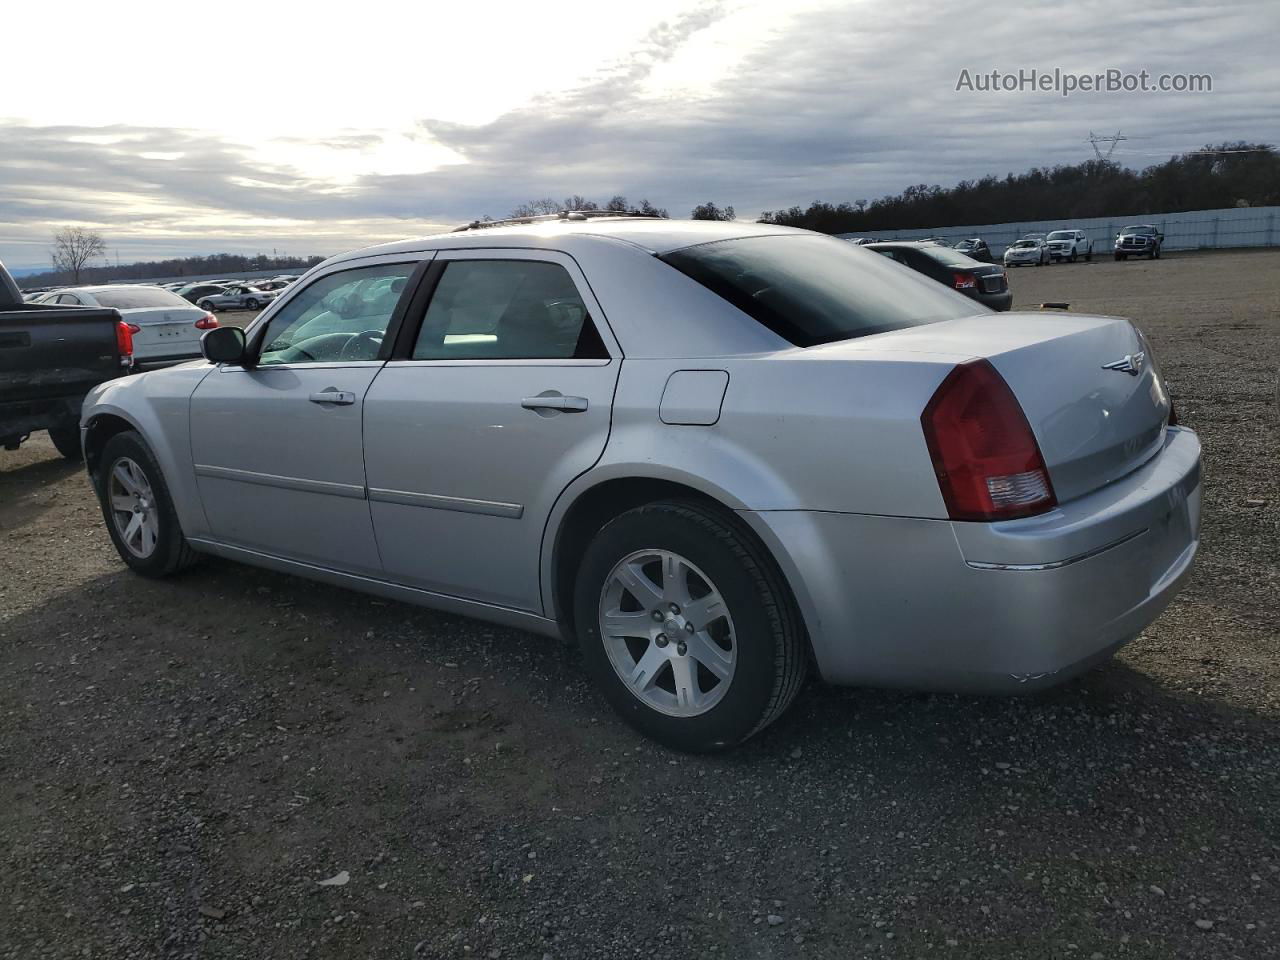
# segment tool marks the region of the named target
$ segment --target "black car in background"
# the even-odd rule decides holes
[[[214,294],[221,293],[224,289],[224,285],[204,282],[196,282],[180,288],[174,291],[180,296],[192,303],[196,303],[200,298]]]
[[[1149,259],[1160,259],[1164,235],[1154,225],[1146,224],[1124,226],[1117,235],[1114,244],[1114,260],[1119,261],[1125,260],[1130,256],[1145,256]]]
[[[954,245],[953,249],[978,261],[988,263],[994,263],[994,258],[986,241],[980,238],[971,238],[960,241]]]
[[[891,241],[869,244],[865,248],[892,259],[928,276],[949,287],[967,295],[994,310],[1005,311],[1011,309],[1012,299],[1005,271],[1000,265],[982,263],[952,248],[928,242]]]

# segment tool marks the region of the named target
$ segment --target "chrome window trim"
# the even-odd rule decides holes
[[[595,367],[604,367],[614,362],[612,358],[445,358],[418,359],[405,358],[387,361],[385,366],[393,368],[426,365],[449,366],[515,366],[576,367],[580,366]]]

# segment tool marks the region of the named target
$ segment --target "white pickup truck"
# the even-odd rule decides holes
[[[1064,229],[1051,232],[1047,238],[1047,243],[1050,257],[1052,261],[1065,260],[1075,262],[1082,257],[1087,261],[1092,261],[1092,242],[1082,230],[1074,229]]]

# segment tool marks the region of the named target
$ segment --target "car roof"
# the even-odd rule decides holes
[[[745,221],[701,221],[619,216],[576,220],[559,219],[494,226],[473,225],[463,230],[382,244],[349,252],[330,259],[329,263],[372,256],[430,250],[506,247],[541,247],[558,250],[564,242],[624,242],[658,255],[697,244],[737,238],[776,235],[805,235],[811,231]]]

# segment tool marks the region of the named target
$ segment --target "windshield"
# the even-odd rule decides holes
[[[966,297],[874,253],[831,238],[801,235],[740,238],[696,245],[661,256],[662,260],[727,300],[760,323],[797,346],[809,346],[967,316],[986,311]]]
[[[1029,248],[1034,248],[1038,245],[1036,241],[1028,240],[1021,240],[1014,243],[1014,248],[1018,248],[1022,249]]]
[[[1134,235],[1150,236],[1155,234],[1155,228],[1148,226],[1125,226],[1121,232],[1125,234]]]
[[[1056,231],[1049,234],[1047,240],[1069,240],[1074,239],[1074,233],[1067,231]]]
[[[160,288],[132,288],[121,290],[103,290],[92,293],[93,298],[103,307],[121,309],[164,308],[188,308],[191,304],[176,295]]]

